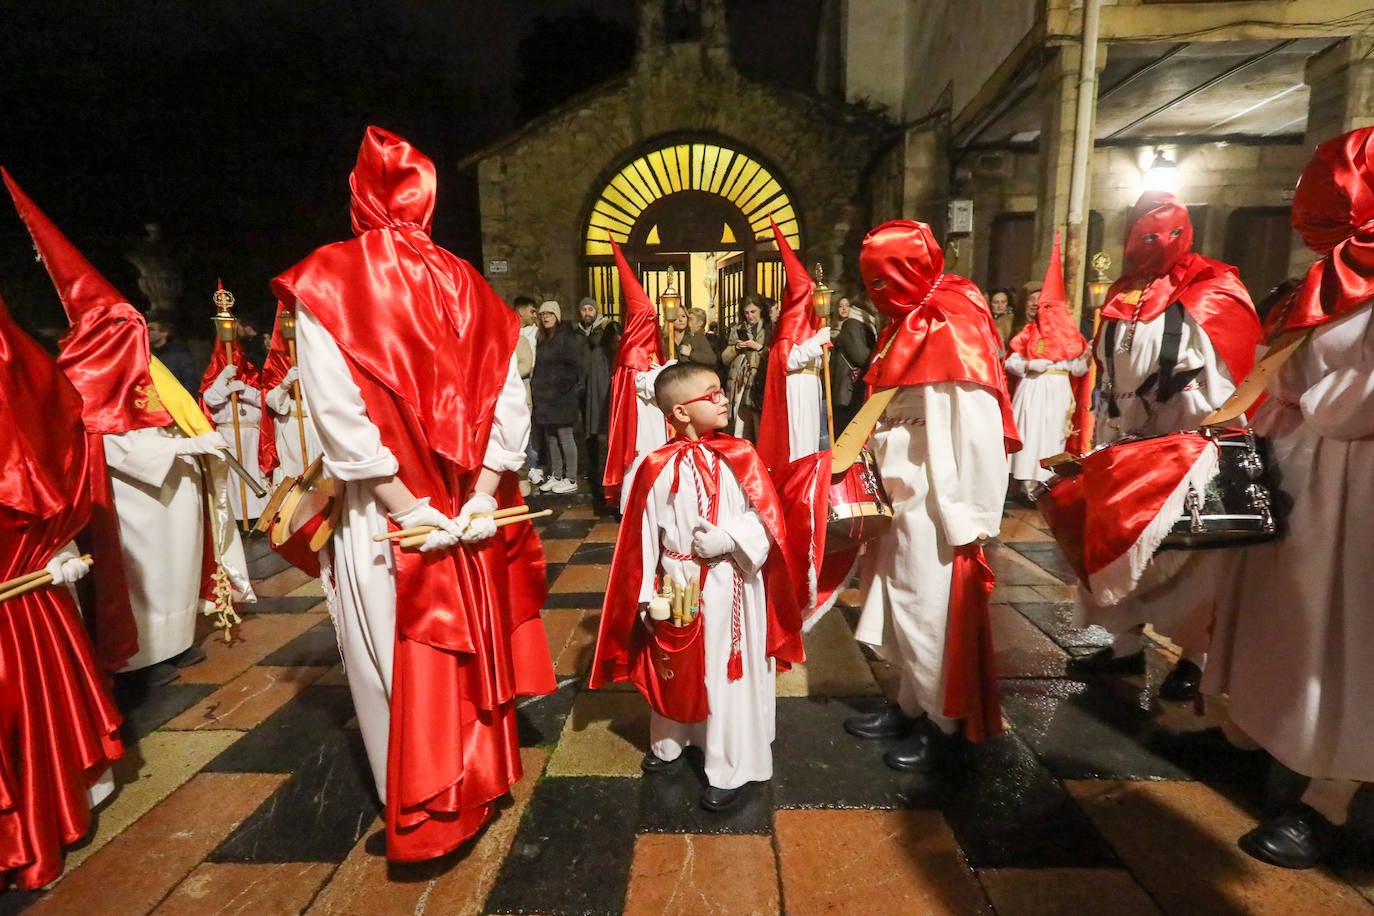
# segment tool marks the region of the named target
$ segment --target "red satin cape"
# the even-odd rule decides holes
[[[816,284],[799,260],[774,220],[772,228],[786,274],[787,284],[780,313],[771,338],[767,363],[764,398],[759,421],[757,451],[771,473],[782,473],[791,460],[790,445],[790,420],[786,393],[787,365],[793,347],[813,336],[820,326],[820,320],[815,312],[811,294]]]
[[[272,424],[273,436],[260,435],[258,460],[260,472],[269,478],[272,473],[280,464],[280,457],[277,449],[275,432],[276,418],[266,406],[265,394],[280,385],[291,366],[289,350],[281,333],[280,316],[283,307],[279,304],[267,355],[258,380],[258,386],[264,395],[264,418]]]
[[[625,297],[625,326],[610,379],[610,404],[608,426],[607,458],[603,475],[603,483],[607,499],[617,505],[624,476],[635,459],[638,433],[638,399],[636,381],[638,373],[664,362],[657,312],[639,282],[618,244],[610,238]]]
[[[627,499],[613,557],[609,588],[602,613],[588,687],[595,690],[610,683],[631,680],[643,569],[642,525],[648,498],[658,477],[683,451],[702,443],[728,465],[767,530],[774,547],[763,570],[768,622],[766,655],[775,659],[779,671],[806,660],[801,637],[801,611],[797,600],[799,571],[793,569],[786,549],[784,510],[760,458],[747,441],[715,432],[696,441],[679,436],[642,459]]]
[[[0,695],[0,891],[12,883],[24,890],[35,890],[57,878],[63,870],[62,847],[83,837],[91,822],[86,791],[123,751],[118,732],[120,717],[102,685],[99,670],[68,589],[49,586],[0,603],[0,672],[4,672],[4,689]],[[90,515],[88,441],[81,421],[79,396],[45,352],[13,324],[0,302],[0,428],[8,431],[0,451],[7,460],[0,474],[0,581],[42,569],[59,549],[77,536]]]

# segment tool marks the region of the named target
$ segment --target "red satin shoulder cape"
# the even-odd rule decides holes
[[[970,281],[952,274],[942,274],[937,288],[927,301],[887,325],[876,345],[876,354],[864,379],[873,391],[901,386],[947,382],[971,383],[987,389],[997,397],[1002,412],[1004,447],[1008,455],[1020,450],[1022,445],[1011,411],[1004,368],[999,356],[1001,344],[991,312],[981,304],[981,295]]]
[[[1141,295],[1138,320],[1147,321],[1156,318],[1175,302],[1179,302],[1208,337],[1234,382],[1239,383],[1253,367],[1260,330],[1258,317],[1250,298],[1234,267],[1195,253],[1188,253],[1165,275],[1154,279]],[[1136,317],[1136,305],[1126,302],[1125,295],[1137,287],[1134,280],[1122,276],[1109,289],[1101,314],[1101,320],[1129,321]]]
[[[121,719],[103,687],[98,665],[68,589],[48,586],[0,603],[0,666],[5,686],[0,692],[0,850],[0,892],[12,883],[25,890],[37,889],[57,878],[63,869],[62,847],[83,837],[91,822],[86,791],[123,751],[118,732]],[[6,459],[0,473],[0,581],[42,569],[60,548],[77,535],[90,516],[90,466],[79,396],[46,353],[12,324],[0,303],[0,428],[8,431],[0,448]],[[118,556],[96,561],[119,563]]]
[[[632,636],[637,619],[643,572],[642,526],[646,505],[656,479],[683,450],[694,446],[694,441],[679,436],[644,458],[631,486],[613,556],[609,590],[604,605],[588,684],[589,690],[630,678]],[[753,508],[757,511],[774,546],[763,571],[767,606],[767,655],[775,659],[779,671],[806,660],[801,635],[801,610],[797,600],[800,570],[794,570],[785,549],[784,511],[761,460],[749,442],[717,432],[699,440],[729,466]]]

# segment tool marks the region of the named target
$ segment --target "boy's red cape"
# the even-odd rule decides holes
[[[794,571],[785,550],[783,509],[761,460],[748,441],[717,433],[693,440],[680,436],[645,457],[634,477],[617,540],[610,577],[611,586],[604,604],[588,686],[592,689],[635,678],[633,651],[635,627],[639,625],[639,602],[643,571],[643,546],[641,524],[654,482],[669,466],[698,446],[708,449],[728,465],[753,508],[757,511],[774,546],[764,569],[764,582],[767,601],[767,655],[775,659],[779,671],[806,660],[801,637],[801,613],[797,597],[799,571]],[[648,696],[644,683],[636,684]]]

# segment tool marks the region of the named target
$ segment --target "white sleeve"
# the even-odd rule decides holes
[[[1353,440],[1374,435],[1374,342],[1371,338],[1374,322],[1370,322],[1370,309],[1318,328],[1306,344],[1321,363],[1331,368],[1302,394],[1299,405],[1304,419],[1320,436],[1341,440]]]
[[[134,429],[122,434],[107,434],[102,437],[107,467],[110,471],[128,479],[153,487],[161,487],[178,456],[178,444],[181,438],[177,436],[165,436],[156,428]]]
[[[1183,325],[1185,334],[1175,368],[1175,373],[1201,369],[1196,379],[1198,387],[1194,391],[1185,390],[1177,396],[1190,400],[1188,415],[1203,417],[1223,404],[1235,390],[1235,385],[1224,363],[1220,359],[1209,337],[1185,310]]]
[[[789,354],[786,369],[790,372],[799,370],[806,367],[821,356],[824,348],[824,342],[813,336],[804,341],[794,343]]]
[[[646,501],[644,516],[641,520],[642,558],[641,587],[638,600],[642,603],[651,600],[655,594],[654,582],[659,563],[659,552],[662,539],[659,530],[658,507],[655,495],[652,491]],[[622,512],[642,463],[642,457],[635,461],[627,472],[622,487]]]
[[[763,567],[768,558],[772,545],[767,532],[757,511],[751,505],[745,513],[722,522],[721,526],[735,539],[736,547],[732,555],[743,572],[753,574]]]
[[[1027,362],[1021,354],[1012,352],[1008,357],[1005,362],[1006,371],[1010,374],[1018,376],[1025,376],[1027,369]]]
[[[931,488],[940,517],[936,520],[953,546],[970,544],[982,537],[993,537],[999,532],[1008,478],[1008,462],[1004,451],[1001,409],[996,397],[986,389],[967,383],[941,383],[921,386],[924,390],[928,458]]]
[[[382,442],[380,431],[368,416],[365,403],[343,356],[332,337],[313,317],[304,303],[299,303],[296,310],[299,381],[308,412],[319,436],[325,467],[331,476],[344,481],[356,481],[392,476],[399,470],[397,459]]]
[[[531,415],[526,400],[524,383],[519,374],[517,355],[513,351],[506,376],[495,406],[492,428],[483,462],[484,466],[494,471],[515,471],[522,467],[526,458],[525,452],[531,433]]]
[[[1074,359],[1066,361],[1056,364],[1056,368],[1062,368],[1069,372],[1071,376],[1080,377],[1086,374],[1090,366],[1091,360],[1089,348],[1085,347],[1083,353]]]
[[[278,385],[267,391],[264,395],[264,401],[273,414],[280,417],[289,417],[292,412],[294,401],[288,386]]]
[[[635,382],[637,397],[646,403],[655,403],[655,384],[658,376],[668,365],[672,365],[677,361],[670,361],[664,365],[652,364],[650,368],[636,373]]]

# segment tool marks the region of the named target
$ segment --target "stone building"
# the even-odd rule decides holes
[[[858,283],[855,262],[871,163],[901,132],[867,106],[773,88],[746,79],[732,66],[724,0],[689,3],[642,0],[639,6],[638,49],[633,70],[563,104],[462,163],[477,166],[485,275],[506,299],[522,293],[569,303],[590,294],[618,313],[621,294],[607,237],[613,235],[636,265],[651,298],[673,284],[688,306],[702,306],[723,324],[733,320],[739,298],[749,291],[777,297],[782,274],[768,221],[773,216],[808,263],[822,262],[830,285]]]
[[[1126,213],[1145,186],[1171,186],[1191,209],[1199,251],[1236,264],[1255,298],[1312,260],[1287,226],[1293,184],[1316,143],[1374,120],[1374,12],[1364,0],[841,0],[827,3],[831,74],[826,87],[838,98],[880,106],[909,128],[874,167],[865,205],[871,217],[941,215],[951,201],[971,202],[972,217],[947,235],[950,268],[988,287],[1016,286],[1042,276],[1055,228],[1065,230],[1068,289],[1075,299],[1083,297],[1095,272],[1084,264],[1100,251],[1113,260],[1108,276],[1119,273]]]

